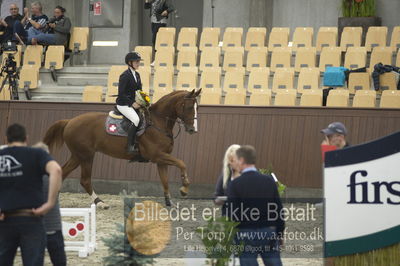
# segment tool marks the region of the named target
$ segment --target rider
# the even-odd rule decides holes
[[[128,144],[127,149],[128,153],[135,153],[135,146],[134,148],[135,141],[136,129],[139,123],[140,119],[138,115],[134,109],[138,109],[141,107],[135,101],[135,94],[137,90],[142,90],[142,86],[140,76],[137,70],[139,67],[141,59],[142,61],[140,54],[136,52],[129,52],[125,58],[125,62],[129,68],[120,75],[119,79],[118,92],[118,96],[116,100],[117,107],[118,111],[124,115],[128,119],[132,122],[132,124],[128,132]]]

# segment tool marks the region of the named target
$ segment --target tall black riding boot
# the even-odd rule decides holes
[[[127,149],[127,151],[129,154],[133,154],[135,151],[135,145],[136,129],[137,129],[135,125],[134,126],[133,122],[128,131]]]

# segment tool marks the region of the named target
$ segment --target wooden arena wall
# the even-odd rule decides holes
[[[289,107],[250,107],[228,106],[199,106],[199,133],[191,136],[183,130],[175,141],[173,154],[186,162],[191,183],[204,184],[214,184],[221,171],[221,162],[225,150],[231,143],[255,145],[257,152],[257,167],[266,167],[271,164],[278,177],[282,182],[291,187],[322,188],[322,166],[320,148],[320,144],[324,136],[319,131],[333,121],[342,121],[347,127],[349,132],[348,139],[353,145],[375,139],[400,130],[400,110],[390,109],[321,108]],[[4,136],[6,127],[12,123],[20,123],[26,126],[29,137],[29,143],[32,144],[42,139],[48,127],[58,120],[71,118],[82,113],[94,111],[107,112],[113,108],[113,104],[89,103],[10,102],[0,102],[0,120],[2,143],[6,142]],[[151,164],[130,163],[98,154],[95,159],[93,177],[98,179],[117,180],[158,181],[157,171],[155,166]],[[62,165],[67,160],[68,152],[65,145],[62,150],[53,155]],[[178,170],[171,167],[169,171],[170,181],[180,181]],[[72,177],[80,176],[80,171],[74,170]],[[175,126],[175,134],[179,130]]]

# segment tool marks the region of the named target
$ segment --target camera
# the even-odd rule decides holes
[[[3,43],[1,46],[1,53],[6,52],[17,52],[17,48],[16,43],[12,42],[8,41],[10,42]]]

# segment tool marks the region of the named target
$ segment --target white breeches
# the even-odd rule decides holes
[[[133,122],[136,127],[138,126],[140,120],[139,117],[133,108],[128,106],[123,106],[117,105],[117,107],[118,111],[124,115],[126,117],[132,122]]]

